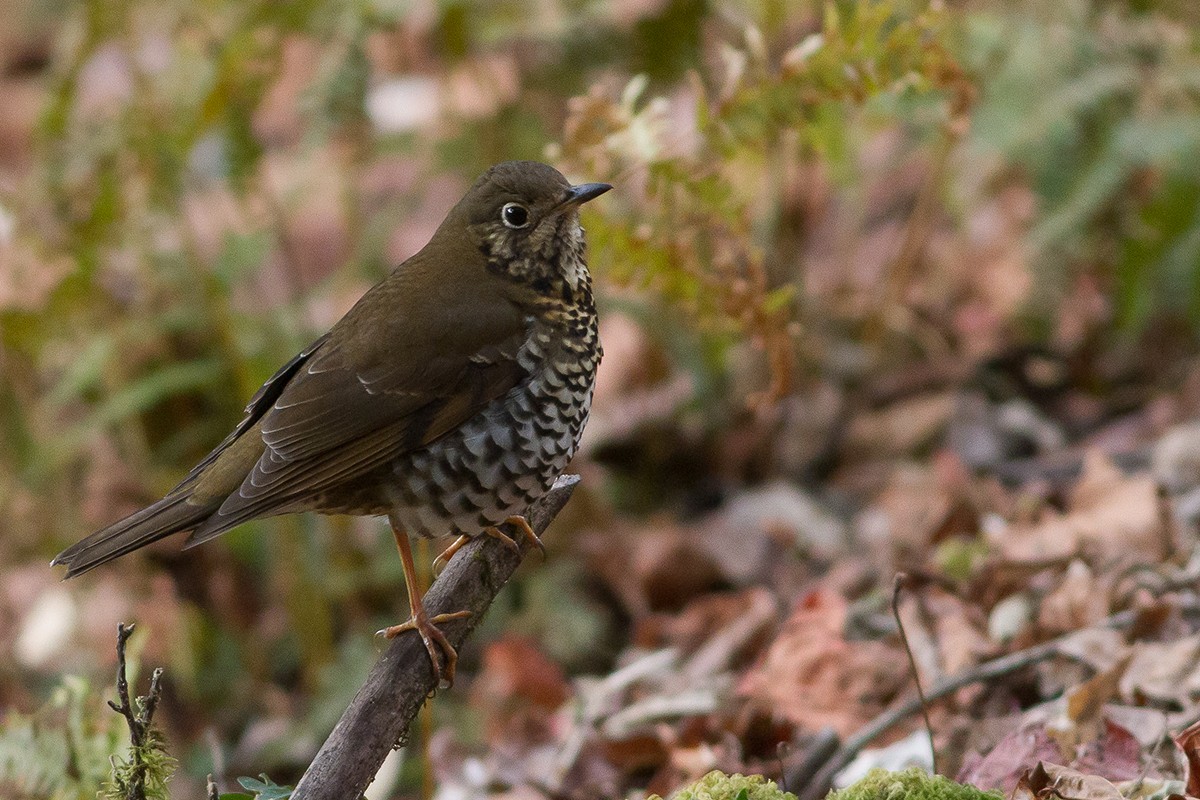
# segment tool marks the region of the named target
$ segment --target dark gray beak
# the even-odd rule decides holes
[[[611,185],[604,183],[587,183],[570,187],[566,198],[555,210],[565,210],[570,207],[577,206],[596,198],[612,189]]]

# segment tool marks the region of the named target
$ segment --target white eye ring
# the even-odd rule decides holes
[[[529,225],[530,217],[528,209],[517,203],[506,203],[502,208],[500,215],[503,223],[508,227],[512,229],[522,229]]]

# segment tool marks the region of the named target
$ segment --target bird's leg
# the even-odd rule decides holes
[[[528,542],[540,552],[543,562],[546,558],[546,549],[541,539],[532,528],[524,516],[516,515],[507,518],[504,522],[514,526]]]
[[[432,568],[435,575],[439,574],[445,568],[456,553],[470,541],[471,537],[465,534],[460,536],[435,558],[432,565]]]
[[[405,575],[406,587],[412,616],[406,622],[387,628],[379,632],[389,640],[408,630],[417,630],[430,657],[434,673],[440,683],[444,679],[449,686],[453,684],[457,659],[456,651],[436,625],[469,616],[469,610],[437,615],[431,618],[426,613],[418,587],[416,571],[409,537],[395,518],[389,515],[389,521],[401,558]],[[435,648],[441,648],[447,664],[442,668]]]

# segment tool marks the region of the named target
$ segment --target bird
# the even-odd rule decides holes
[[[453,684],[458,655],[437,626],[470,613],[426,614],[417,584],[410,537],[459,536],[437,561],[444,565],[469,538],[486,534],[518,547],[498,526],[506,523],[539,547],[540,541],[523,516],[530,504],[546,493],[575,453],[589,413],[602,348],[579,208],[613,188],[604,182],[573,185],[554,167],[534,161],[509,161],[487,169],[447,214],[427,244],[365,293],[341,319],[279,369],[249,400],[240,423],[160,500],[88,536],[59,553],[50,563],[67,567],[65,578],[75,577],[164,537],[187,532],[186,550],[251,520],[298,512],[387,517],[402,561],[410,609],[409,620],[378,632],[390,639],[410,630],[419,633],[439,684]]]

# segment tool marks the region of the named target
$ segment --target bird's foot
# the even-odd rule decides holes
[[[436,577],[448,565],[450,561],[457,552],[470,541],[471,537],[467,535],[461,535],[434,559],[432,566],[433,573]]]
[[[483,529],[483,534],[500,541],[508,548],[519,555],[521,551],[519,546],[515,540],[494,526],[490,526]]]
[[[390,640],[406,631],[415,630],[420,636],[430,658],[434,673],[440,686],[444,681],[447,687],[453,686],[457,661],[457,652],[437,626],[448,621],[460,619],[471,616],[467,610],[456,612],[439,614],[432,617],[427,616],[423,608],[419,604],[410,620],[381,630],[376,633]],[[443,668],[436,649],[441,650],[446,662]]]
[[[512,525],[519,531],[523,538],[539,551],[544,562],[547,555],[545,546],[542,540],[532,528],[524,516],[517,515],[506,518],[505,523]]]

